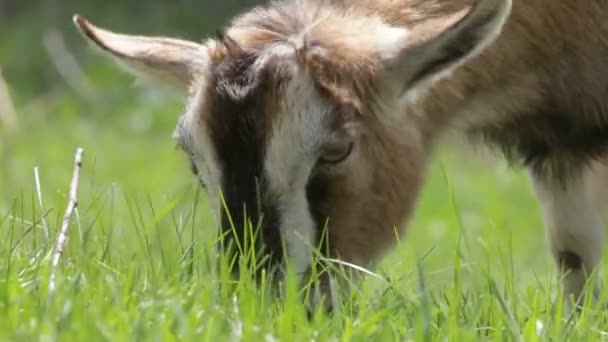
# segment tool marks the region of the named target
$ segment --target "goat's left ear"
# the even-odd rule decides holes
[[[425,90],[435,82],[448,75],[456,68],[481,52],[498,37],[511,11],[511,0],[477,0],[476,4],[471,9],[440,18],[429,19],[414,27],[405,35],[403,43],[397,52],[388,57],[385,62],[390,75],[395,75],[397,84],[404,87],[400,89],[404,94]]]
[[[97,47],[111,56],[113,60],[130,72],[176,88],[183,93],[187,92],[189,86],[195,77],[204,70],[208,59],[208,53],[204,45],[184,40],[162,37],[148,37],[123,34],[116,33],[97,27],[84,18],[75,14],[73,18],[75,24],[82,34]]]

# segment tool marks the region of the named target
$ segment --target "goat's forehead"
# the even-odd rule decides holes
[[[283,44],[278,44],[252,58],[243,55],[238,59],[224,61],[226,67],[237,67],[217,72],[210,77],[201,78],[193,88],[185,113],[177,127],[175,137],[184,144],[207,143],[215,152],[213,158],[207,157],[225,165],[225,159],[238,155],[249,154],[245,158],[251,163],[255,162],[261,171],[263,160],[267,158],[276,159],[277,155],[287,156],[284,152],[278,153],[276,146],[291,148],[292,156],[312,150],[330,122],[331,103],[323,97],[306,71],[291,60],[293,49]],[[202,150],[196,146],[188,146],[192,150]],[[194,135],[204,136],[199,139],[191,139]]]

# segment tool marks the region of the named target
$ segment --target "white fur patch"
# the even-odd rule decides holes
[[[316,100],[320,98],[314,89],[312,82],[303,70],[296,72],[296,77],[287,87],[281,112],[275,122],[265,158],[265,170],[268,176],[270,193],[278,198],[279,208],[280,230],[286,245],[288,258],[295,262],[296,271],[299,275],[308,268],[312,260],[312,249],[316,247],[316,229],[314,220],[310,213],[306,196],[306,187],[312,168],[316,161],[316,153],[322,137],[326,134],[324,130],[325,124],[324,120],[328,117],[328,108]]]
[[[381,22],[377,23],[380,27],[379,32],[381,32],[374,41],[377,51],[379,51],[381,59],[388,60],[396,58],[402,50],[406,42],[410,31],[404,28],[401,28],[389,26]]]
[[[603,224],[591,201],[591,195],[584,177],[571,180],[564,186],[558,183],[547,182],[536,176],[532,175],[533,185],[543,209],[546,234],[548,242],[554,255],[565,252],[575,253],[581,259],[588,272],[592,271],[601,259],[603,239]],[[585,274],[581,272],[574,272],[565,278],[565,287],[567,292],[574,293],[580,292],[585,280]]]
[[[192,158],[199,172],[197,176],[206,186],[209,203],[214,215],[217,225],[219,225],[221,218],[220,211],[223,207],[219,197],[221,186],[221,175],[217,157],[214,151],[207,127],[201,124],[200,116],[206,101],[205,96],[206,86],[202,77],[196,86],[196,93],[189,99],[183,119],[183,126],[187,131],[183,133],[187,135],[189,152],[192,153]]]

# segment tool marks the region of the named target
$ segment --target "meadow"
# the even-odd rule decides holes
[[[557,273],[544,242],[541,213],[523,170],[512,168],[485,151],[448,139],[436,153],[416,214],[401,242],[331,315],[317,310],[309,320],[294,281],[286,281],[284,295],[278,299],[246,278],[231,284],[225,271],[217,267],[215,227],[202,190],[190,172],[183,154],[175,148],[171,135],[182,106],[180,98],[152,85],[138,84],[88,47],[72,26],[70,18],[77,11],[104,25],[127,31],[150,34],[167,33],[196,39],[212,31],[232,10],[217,16],[206,13],[204,20],[188,9],[192,1],[182,1],[169,11],[165,2],[149,6],[144,19],[136,5],[93,5],[69,1],[49,19],[43,14],[45,6],[32,6],[2,18],[0,25],[0,65],[16,110],[18,127],[0,129],[0,341],[184,341],[313,341],[473,341],[579,341],[608,340],[608,320],[601,309],[588,303],[579,316],[564,316]],[[79,146],[85,150],[78,191],[79,205],[71,220],[69,239],[57,270],[56,291],[49,296],[50,258],[67,204],[74,153]],[[82,72],[81,78],[69,67],[66,75],[45,44],[54,42],[47,33],[53,27],[65,37],[65,47],[58,50],[74,58]],[[608,263],[603,262],[600,272],[608,274]],[[81,81],[70,85],[70,75]],[[608,304],[608,297],[604,295],[599,304]]]

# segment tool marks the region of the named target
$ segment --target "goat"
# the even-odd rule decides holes
[[[275,266],[289,261],[299,275],[311,268],[312,246],[321,241],[322,229],[327,227],[324,255],[368,268],[396,243],[395,227],[403,235],[423,183],[426,166],[440,135],[455,128],[501,151],[509,161],[526,166],[543,211],[548,245],[562,273],[565,295],[579,297],[601,258],[603,233],[599,215],[594,210],[586,184],[592,163],[608,152],[608,0],[469,0],[286,0],[260,5],[236,17],[222,34],[199,43],[174,38],[139,36],[116,33],[97,27],[78,15],[74,17],[76,25],[89,40],[130,71],[173,85],[189,98],[173,136],[192,161],[194,174],[205,184],[220,227],[228,226],[227,213],[219,208],[222,198],[237,228],[248,219],[261,223],[260,247]],[[261,210],[243,214],[242,206]]]

